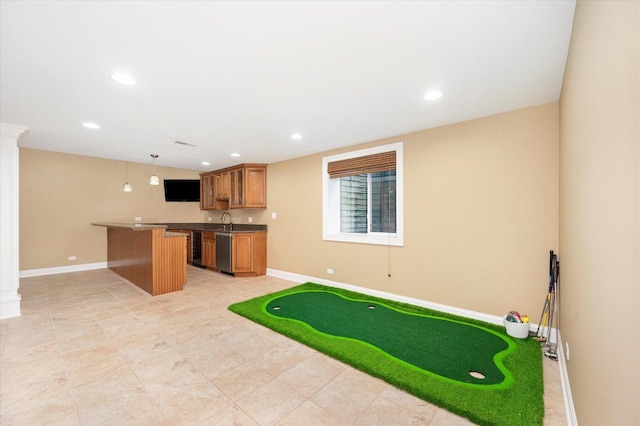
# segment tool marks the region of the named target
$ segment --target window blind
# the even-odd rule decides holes
[[[395,170],[396,166],[396,151],[390,151],[381,153],[335,161],[328,163],[327,170],[331,179],[343,177],[380,172],[384,171]]]

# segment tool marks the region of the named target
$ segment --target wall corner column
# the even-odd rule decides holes
[[[28,128],[4,123],[0,123],[0,203],[1,207],[0,212],[0,319],[21,316],[20,303],[21,297],[18,292],[19,286],[19,158],[18,139],[27,133]]]

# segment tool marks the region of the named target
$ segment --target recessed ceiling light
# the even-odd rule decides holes
[[[425,100],[430,101],[437,100],[443,97],[443,93],[441,91],[437,90],[431,90],[427,92],[424,97]]]
[[[203,161],[202,163],[201,161],[201,165],[205,166],[209,166],[210,164],[211,163],[207,161]]]
[[[233,157],[240,157],[240,154],[238,153],[231,153],[230,155]]]
[[[128,85],[135,85],[136,83],[135,79],[129,75],[122,73],[115,73],[110,75],[111,78],[115,81],[121,84]]]
[[[302,135],[298,133],[295,133],[291,135],[291,138],[295,140],[299,140],[302,139]]]
[[[99,129],[100,127],[99,125],[91,122],[86,122],[82,124],[84,127],[92,129]]]

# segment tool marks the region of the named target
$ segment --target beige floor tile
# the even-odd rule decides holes
[[[333,380],[314,395],[311,399],[314,403],[342,420],[340,421],[351,423],[357,420],[364,411],[376,398],[379,394],[359,385],[360,378],[352,374],[346,372],[350,370],[346,370]]]
[[[240,408],[235,404],[224,409],[212,417],[206,420],[202,425],[215,426],[226,426],[230,425],[237,426],[257,426],[258,424]]]
[[[329,412],[310,401],[306,400],[285,417],[276,423],[279,426],[330,426],[349,425],[343,420],[333,415]]]
[[[98,331],[59,342],[60,349],[63,354],[81,349],[85,349],[91,347],[98,346],[110,343],[110,339],[101,329]]]
[[[63,359],[67,376],[71,385],[75,387],[89,383],[99,379],[108,374],[115,374],[121,372],[128,372],[130,369],[126,361],[114,347],[108,344],[102,344],[95,346],[81,349],[63,354]]]
[[[9,326],[9,333],[6,338],[5,348],[5,352],[19,352],[33,350],[43,346],[46,346],[57,342],[55,332],[52,325],[45,326],[33,327],[32,331],[26,332],[21,330],[20,332],[14,332]]]
[[[283,339],[282,344],[255,359],[259,366],[274,376],[278,376],[296,365],[316,352],[310,348],[288,339]]]
[[[278,376],[279,379],[307,397],[311,397],[323,387],[333,380],[340,374],[348,368],[346,365],[323,354],[319,353],[314,353],[290,369]]]
[[[55,355],[51,357],[33,362],[23,363],[19,361],[7,362],[3,362],[0,374],[0,391],[1,403],[7,402],[10,394],[14,397],[22,395],[23,397],[28,399],[35,393],[41,393],[44,389],[48,389],[52,386],[55,387],[60,384],[66,384],[67,376],[59,355]]]
[[[106,375],[94,381],[81,386],[77,386],[73,389],[72,394],[77,407],[81,423],[86,424],[121,424],[130,422],[155,409],[155,405],[144,389],[143,385],[134,374],[130,373]]]
[[[247,338],[242,340],[238,340],[234,343],[223,337],[227,344],[232,346],[236,352],[237,352],[247,359],[254,359],[276,348],[278,345],[268,338],[262,335],[262,329],[251,333],[245,331],[242,336]],[[231,330],[226,333],[225,337],[234,332]]]
[[[183,356],[172,349],[168,349],[163,351],[154,358],[144,359],[141,361],[131,365],[131,368],[136,375],[140,380],[147,381],[157,377],[161,375],[166,374],[185,365],[187,362]]]
[[[235,368],[212,379],[212,382],[228,396],[231,400],[236,401],[263,385],[271,381],[274,377],[253,362],[248,362]]]
[[[15,412],[23,412],[26,407],[33,407],[46,402],[47,404],[60,405],[60,401],[63,401],[69,398],[69,390],[70,388],[64,375],[64,371],[50,371],[47,375],[41,374],[38,379],[31,378],[29,380],[16,383],[11,377],[12,371],[7,371],[3,372],[3,376],[7,380],[2,386],[2,392],[0,392],[0,411],[4,413]]]
[[[236,404],[252,417],[255,421],[261,425],[269,425],[274,423],[283,418],[305,401],[304,396],[277,379],[274,379],[237,401]]]
[[[102,329],[98,322],[92,317],[86,318],[54,319],[55,334],[59,342],[73,339],[98,332],[102,332]]]
[[[212,348],[210,353],[206,354],[198,353],[191,353],[186,355],[186,359],[210,380],[245,363],[247,360],[241,355],[229,348],[224,346],[217,346]]]
[[[147,339],[142,340],[138,340],[138,345],[133,346],[134,340],[131,341],[132,346],[122,345],[119,349],[120,353],[124,356],[124,358],[132,364],[143,362],[157,357],[169,352],[175,352],[158,334],[150,334]]]
[[[178,391],[174,388],[167,388],[150,393],[159,409],[167,420],[169,425],[197,425],[211,418],[224,409],[232,405],[231,400],[224,395],[219,389],[209,382],[203,382],[187,390],[180,390]]]
[[[382,397],[378,397],[367,407],[357,420],[352,424],[355,426],[372,425],[371,426],[377,425],[384,426],[397,424],[408,425],[422,425],[429,424],[431,417],[421,415],[400,405],[390,401]]]
[[[57,425],[80,425],[81,423],[78,417],[74,403],[69,395],[61,395],[57,397],[40,398],[33,400],[29,400],[15,409],[8,410],[3,408],[0,418],[0,424],[4,426],[14,425],[18,426],[29,425],[40,425],[44,424]]]
[[[155,394],[164,392],[168,389],[172,389],[176,392],[184,391],[203,383],[208,382],[208,379],[192,365],[185,361],[173,365],[175,367],[163,374],[150,378],[141,380],[149,394]]]

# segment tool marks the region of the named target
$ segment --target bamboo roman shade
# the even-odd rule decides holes
[[[391,151],[364,156],[329,162],[327,169],[331,179],[350,176],[373,173],[384,171],[395,170],[396,166],[396,151]]]

